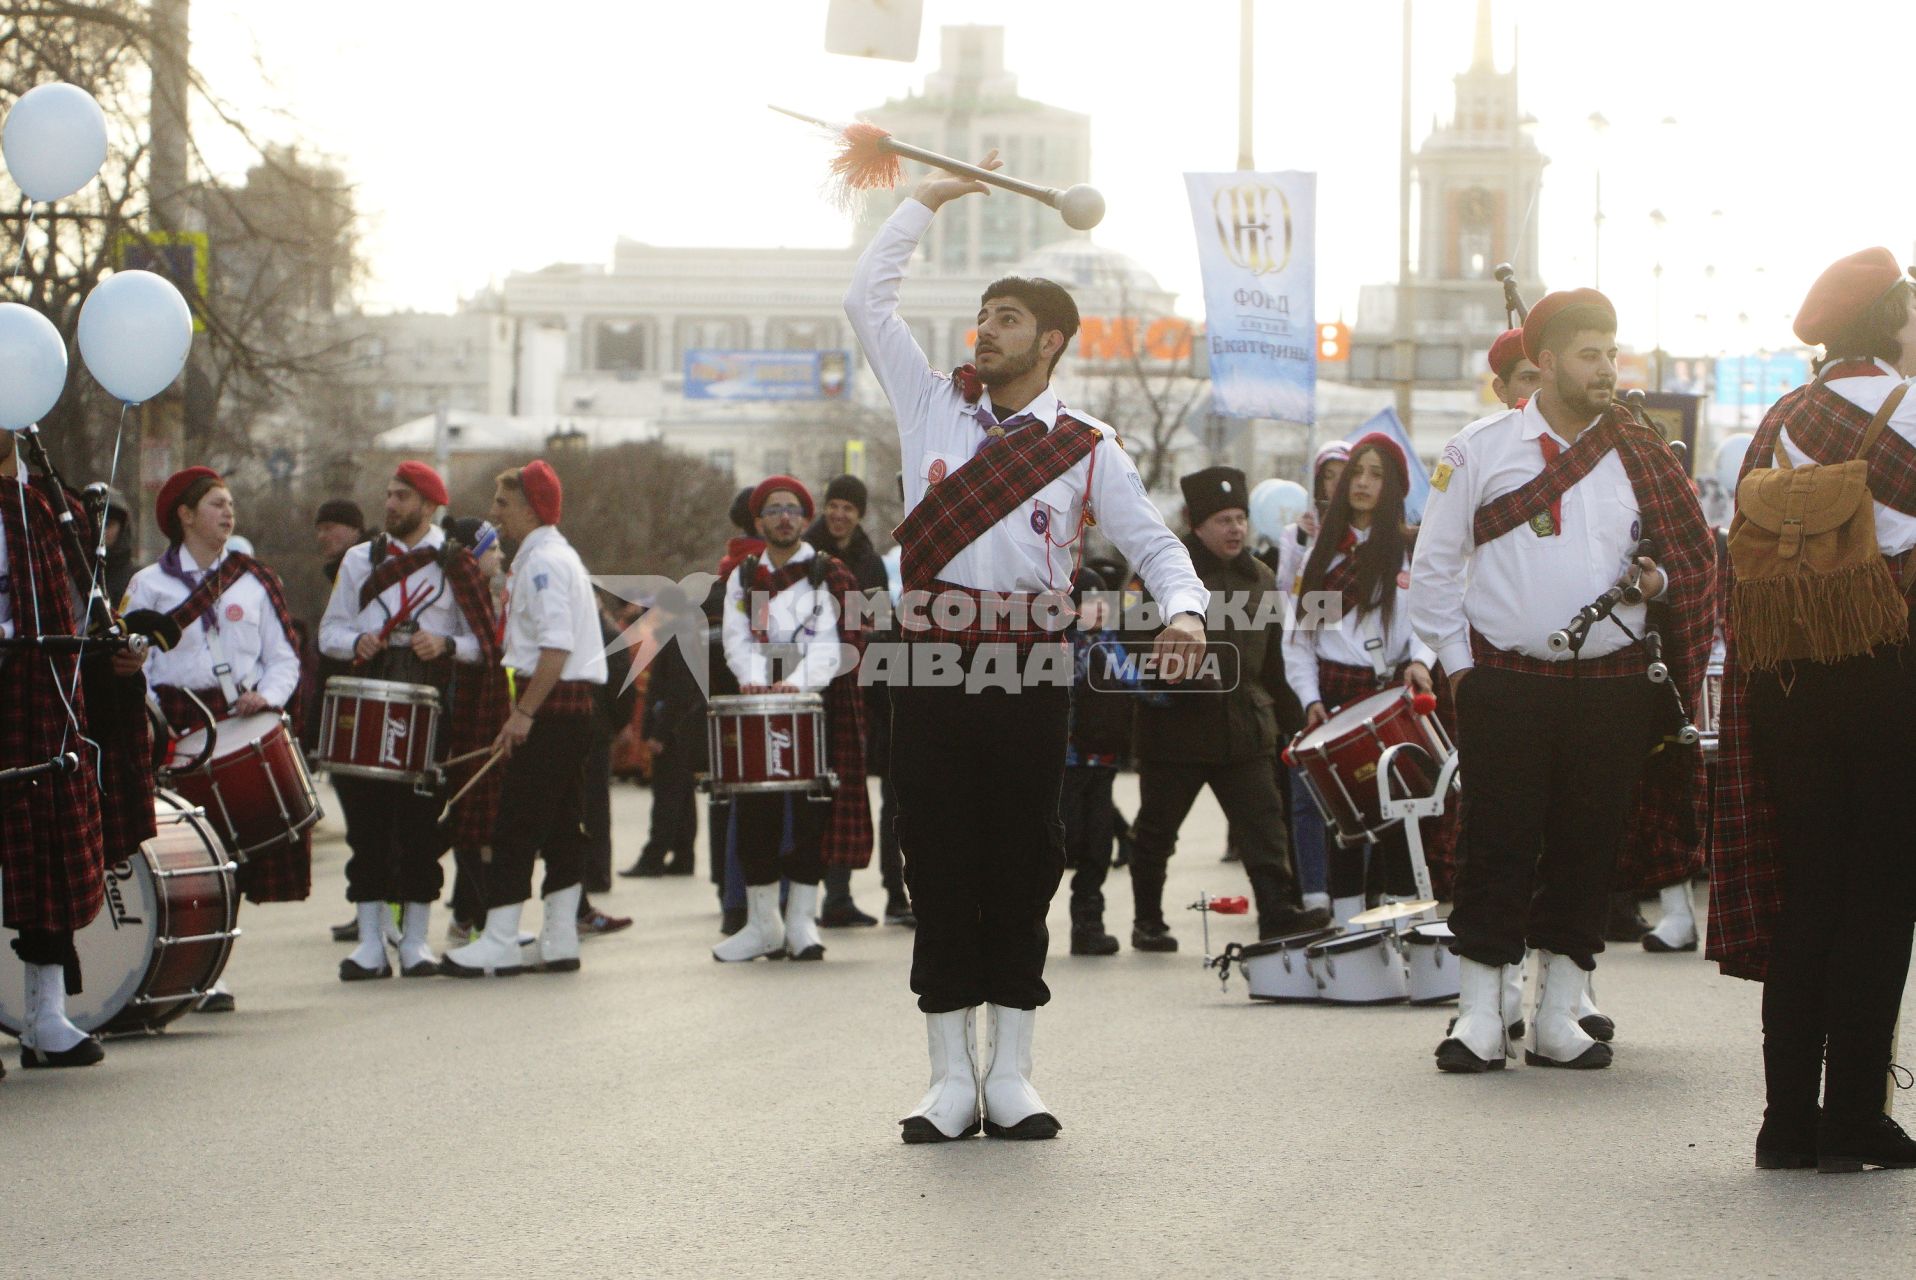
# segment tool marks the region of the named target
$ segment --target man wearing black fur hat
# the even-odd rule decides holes
[[[1133,833],[1134,950],[1170,952],[1178,948],[1162,912],[1167,859],[1174,853],[1178,832],[1200,790],[1209,785],[1227,817],[1256,900],[1260,937],[1279,936],[1325,925],[1330,914],[1321,908],[1307,911],[1299,907],[1284,812],[1274,773],[1279,703],[1294,699],[1283,676],[1280,626],[1254,624],[1275,618],[1276,575],[1248,550],[1248,485],[1241,470],[1215,466],[1181,478],[1190,532],[1184,540],[1199,578],[1216,599],[1243,600],[1251,629],[1213,630],[1208,650],[1221,659],[1217,685],[1173,694],[1138,708],[1135,743],[1142,797]]]

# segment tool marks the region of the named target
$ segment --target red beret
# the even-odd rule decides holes
[[[1387,466],[1394,468],[1401,487],[1406,494],[1410,488],[1407,462],[1402,448],[1394,438],[1380,432],[1371,432],[1351,444],[1350,451],[1353,460],[1361,450],[1375,447]]]
[[[1533,363],[1538,363],[1545,330],[1556,317],[1568,311],[1578,309],[1595,309],[1607,314],[1612,330],[1616,322],[1615,308],[1607,297],[1594,289],[1583,288],[1548,293],[1531,308],[1521,330],[1523,355]]]
[[[399,464],[394,475],[395,480],[413,489],[429,503],[439,506],[449,505],[449,497],[444,481],[434,468],[421,461],[409,460]]]
[[[1793,328],[1797,337],[1806,344],[1822,345],[1841,334],[1904,277],[1890,249],[1875,247],[1845,257],[1827,268],[1811,287],[1796,316]]]
[[[783,490],[790,492],[800,499],[806,520],[814,516],[814,505],[810,494],[797,479],[784,475],[775,475],[764,480],[753,490],[749,506],[751,513],[755,518],[759,516],[766,501],[772,493]]]
[[[200,479],[208,479],[224,485],[223,479],[217,471],[203,466],[195,466],[176,472],[165,481],[159,492],[156,503],[156,523],[163,534],[171,541],[182,537],[175,510],[182,502],[187,489]]]
[[[1488,351],[1488,366],[1496,377],[1507,381],[1512,370],[1518,361],[1525,358],[1522,329],[1507,329],[1494,340]]]
[[[563,499],[562,484],[553,469],[543,460],[533,460],[521,469],[521,488],[535,514],[544,525],[556,525],[560,523]]]

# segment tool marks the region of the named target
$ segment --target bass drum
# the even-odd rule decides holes
[[[167,790],[156,793],[156,834],[131,857],[107,870],[105,904],[92,922],[74,935],[85,989],[67,1000],[68,1017],[81,1031],[110,1035],[156,1031],[186,1012],[220,977],[239,931],[235,927],[238,899],[232,862],[202,812]],[[24,967],[10,947],[0,947],[0,1030],[17,1035],[25,1019]]]

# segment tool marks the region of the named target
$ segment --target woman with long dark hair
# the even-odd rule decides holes
[[[1434,655],[1415,635],[1399,594],[1406,585],[1414,538],[1404,519],[1409,480],[1407,460],[1395,440],[1374,432],[1356,442],[1323,516],[1322,526],[1301,574],[1297,620],[1285,639],[1286,678],[1306,710],[1307,731],[1323,723],[1335,710],[1400,682],[1422,692],[1431,692]],[[1411,896],[1415,891],[1407,844],[1399,828],[1381,840],[1375,859],[1367,846],[1330,850],[1330,883],[1335,917],[1341,923],[1362,909],[1369,893]],[[1327,593],[1337,598],[1328,609],[1311,607]]]

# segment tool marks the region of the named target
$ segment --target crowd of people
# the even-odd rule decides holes
[[[1501,409],[1464,428],[1440,451],[1420,525],[1409,524],[1410,459],[1390,436],[1327,444],[1311,462],[1311,509],[1273,541],[1252,543],[1249,476],[1223,465],[1182,476],[1183,531],[1167,528],[1114,428],[1063,403],[1050,378],[1079,324],[1070,293],[1053,282],[1007,277],[980,298],[974,363],[935,371],[896,310],[905,268],[940,207],[983,187],[935,175],[894,213],[857,264],[846,312],[899,422],[904,510],[893,565],[873,545],[863,481],[768,475],[740,491],[706,598],[660,593],[647,613],[598,591],[563,530],[564,488],[543,460],[499,473],[488,513],[451,512],[445,477],[409,460],[388,478],[379,530],[346,498],[319,507],[314,534],[332,589],[322,617],[295,622],[274,571],[234,544],[238,512],[220,474],[192,466],[166,480],[153,513],[168,549],[136,573],[124,549],[127,507],[91,512],[8,457],[0,474],[0,768],[6,923],[26,972],[25,1067],[90,1066],[106,1051],[66,1016],[64,999],[85,981],[74,937],[101,907],[103,871],[154,837],[155,765],[191,732],[284,716],[337,795],[348,846],[342,982],[577,971],[582,937],[626,927],[590,901],[612,885],[612,742],[636,732],[651,759],[650,831],[625,877],[693,875],[701,825],[722,922],[715,961],[824,960],[827,929],[885,924],[913,929],[910,986],[926,1019],[931,1084],[900,1126],[905,1142],[1051,1138],[1063,1129],[1032,1083],[1036,1012],[1046,1004],[1047,913],[1068,869],[1072,954],[1116,955],[1104,887],[1114,864],[1129,867],[1133,950],[1176,951],[1163,897],[1168,863],[1200,790],[1222,807],[1264,939],[1349,927],[1367,908],[1436,890],[1461,970],[1458,1015],[1435,1046],[1438,1069],[1471,1076],[1526,1062],[1587,1071],[1615,1061],[1617,1021],[1596,1007],[1590,979],[1608,940],[1682,953],[1699,945],[1689,885],[1712,864],[1711,954],[1732,975],[1764,979],[1762,1167],[1916,1167],[1916,1148],[1883,1107],[1916,907],[1899,770],[1916,752],[1905,592],[1916,579],[1916,406],[1901,397],[1916,360],[1912,288],[1886,250],[1844,258],[1812,285],[1797,332],[1825,352],[1814,381],[1781,399],[1756,437],[1728,546],[1705,522],[1683,460],[1616,396],[1616,311],[1596,290],[1550,293],[1486,351]],[[1393,689],[1416,696],[1455,741],[1465,786],[1444,815],[1354,841],[1327,822],[1288,746]],[[722,787],[701,806],[710,709],[749,701],[818,714],[825,787]],[[244,850],[238,886],[255,904],[306,897],[311,887],[311,822]],[[389,728],[372,747],[352,743],[352,700],[435,710],[427,758]],[[1686,735],[1714,660],[1723,669],[1721,747],[1713,770]],[[62,516],[105,520],[109,555],[97,566],[62,539]],[[876,917],[854,902],[850,877],[878,856],[886,902]],[[1138,770],[1137,814],[1119,814],[1112,782],[1127,762]],[[77,724],[90,748],[67,768],[39,769]],[[45,640],[100,636],[67,675]],[[432,940],[448,851],[455,874],[443,951]],[[653,642],[695,615],[706,654]],[[86,586],[103,574],[121,607],[88,617]],[[543,861],[538,933],[524,918]],[[1654,931],[1637,913],[1649,896],[1665,908]],[[152,700],[156,716],[100,714]]]

